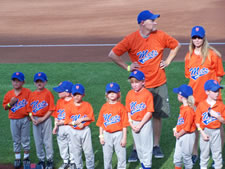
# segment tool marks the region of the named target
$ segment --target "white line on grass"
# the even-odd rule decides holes
[[[28,47],[26,48],[33,47],[103,47],[112,46],[110,47],[117,45],[115,44],[47,44],[43,45],[0,45],[0,48],[23,48],[21,47],[25,48]],[[215,45],[225,45],[225,42],[220,42],[216,43],[210,43],[208,44]],[[180,43],[180,44],[185,46],[190,44],[188,43]]]

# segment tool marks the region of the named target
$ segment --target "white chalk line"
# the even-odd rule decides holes
[[[22,45],[0,45],[0,48],[25,48],[34,47],[32,48],[39,47],[105,47],[109,46],[107,47],[112,47],[116,45],[117,44],[52,44],[30,45],[24,45],[20,44]],[[225,45],[225,42],[218,42],[216,43],[208,43],[211,45]],[[180,44],[185,46],[190,44],[188,43],[180,43]]]

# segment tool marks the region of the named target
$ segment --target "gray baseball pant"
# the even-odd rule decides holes
[[[152,165],[152,160],[153,142],[153,133],[152,124],[152,120],[149,120],[149,121],[145,123],[143,127],[141,128],[140,132],[136,133],[132,130],[132,133],[136,147],[137,152],[138,156],[139,159],[142,164],[146,167],[151,167]],[[141,122],[139,121],[133,121],[133,124],[136,125]]]
[[[83,169],[82,152],[83,149],[86,161],[86,168],[89,169],[94,169],[94,155],[92,146],[91,131],[89,127],[90,126],[87,126],[81,130],[79,130],[71,128],[69,132],[70,132],[70,137],[72,141],[72,148],[74,160],[76,165],[77,169]]]
[[[74,163],[74,160],[72,152],[72,148],[71,141],[69,133],[69,131],[71,127],[67,125],[61,125],[63,126],[59,126],[57,135],[57,139],[60,155],[64,162],[64,163],[68,163],[70,159],[70,163]]]
[[[122,131],[118,131],[113,133],[111,133],[104,131],[104,139],[105,143],[103,146],[104,164],[104,169],[112,169],[112,162],[113,148],[114,146],[115,150],[118,160],[117,165],[117,169],[126,169],[126,147],[122,147],[120,144],[123,134],[123,132]]]
[[[47,119],[43,122],[37,125],[33,125],[33,132],[36,149],[36,153],[39,160],[44,161],[45,161],[45,153],[46,151],[46,156],[47,160],[53,160],[53,150],[52,133],[52,121],[50,116],[48,119]],[[34,116],[35,119],[37,120],[39,117]],[[44,152],[44,148],[45,146],[45,150]]]
[[[220,169],[223,167],[222,160],[222,156],[221,141],[220,128],[216,129],[213,129],[205,128],[204,131],[208,136],[209,134],[209,141],[204,141],[201,135],[200,138],[200,163],[201,169],[207,169],[208,162],[210,157],[210,151],[211,149],[212,157],[212,158],[215,164],[215,169]]]
[[[192,133],[187,133],[179,138],[180,139],[176,139],[176,143],[174,157],[174,162],[175,166],[180,167],[182,167],[183,162],[184,164],[185,169],[192,169],[193,165],[192,160],[192,154],[195,138],[195,132]]]
[[[10,119],[10,126],[12,137],[13,142],[13,146],[14,152],[21,152],[21,144],[25,151],[29,151],[30,149],[30,122],[28,118],[29,117],[25,117],[21,119]]]

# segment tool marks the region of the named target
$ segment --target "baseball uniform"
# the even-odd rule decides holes
[[[152,95],[147,89],[143,88],[140,92],[135,92],[133,89],[129,91],[126,97],[126,107],[127,111],[131,114],[131,119],[133,120],[133,124],[135,125],[139,124],[147,112],[154,112],[153,96]],[[136,146],[137,153],[140,161],[145,167],[151,167],[152,165],[152,160],[153,140],[153,135],[152,122],[150,119],[149,121],[145,123],[143,127],[141,128],[140,132],[136,133],[132,130],[133,137],[135,142]]]
[[[185,168],[190,169],[193,167],[192,158],[192,152],[194,144],[195,138],[195,133],[196,127],[194,122],[195,114],[194,110],[189,106],[183,106],[183,104],[180,108],[180,111],[176,127],[176,131],[178,134],[181,130],[185,130],[183,131],[187,132],[178,139],[176,139],[176,144],[174,156],[174,162],[175,166],[181,167],[183,164],[184,163]]]
[[[77,125],[71,126],[71,127],[69,131],[70,133],[70,137],[72,141],[73,154],[76,166],[79,169],[83,169],[82,152],[83,149],[85,155],[86,161],[86,168],[89,169],[94,169],[94,155],[92,146],[91,131],[89,127],[90,123],[95,121],[93,110],[93,109],[90,103],[83,101],[82,102],[80,106],[75,106],[74,102],[70,102],[66,109],[66,115],[65,119],[64,124],[68,124],[71,122],[83,117],[88,117],[92,120],[83,122],[84,128],[80,129]]]
[[[71,140],[68,132],[70,128],[70,126],[66,125],[62,125],[58,127],[57,138],[57,140],[59,148],[60,155],[64,162],[64,163],[68,163],[70,160],[70,163],[74,163],[74,157],[73,159],[72,149]],[[66,101],[66,100],[62,98],[58,100],[56,105],[56,109],[53,113],[52,116],[56,118],[60,121],[61,120],[65,120],[66,112],[66,108],[72,100],[68,101]]]
[[[206,100],[201,102],[200,102],[196,110],[196,117],[195,122],[196,124],[200,124],[200,126],[209,137],[209,141],[204,141],[201,135],[200,140],[200,166],[203,168],[207,168],[208,163],[210,156],[210,152],[211,150],[213,161],[214,159],[215,164],[215,168],[219,168],[218,169],[222,168],[222,158],[221,139],[220,130],[221,122],[217,119],[214,117],[210,116],[209,110],[210,106],[207,102]],[[215,105],[210,108],[219,114],[225,119],[225,106],[221,101],[217,101]]]
[[[13,142],[14,152],[20,152],[21,150],[21,144],[24,150],[30,150],[30,122],[28,118],[27,119],[28,114],[27,105],[29,97],[31,93],[31,91],[30,90],[26,88],[22,88],[20,93],[16,96],[15,93],[14,89],[7,92],[4,97],[3,102],[3,107],[5,108],[6,106],[10,101],[13,97],[17,98],[17,101],[9,110],[8,118],[10,119],[10,126]]]
[[[36,126],[36,125],[33,124],[33,131],[35,143],[36,148],[37,156],[41,161],[45,161],[45,152],[46,150],[46,156],[47,160],[51,160],[53,159],[52,130],[52,123],[51,116],[44,121]],[[37,120],[38,118],[42,117],[49,111],[55,111],[54,98],[53,94],[47,89],[45,88],[41,91],[36,91],[32,92],[29,99],[28,110],[28,111],[32,113],[33,117]],[[45,151],[44,152],[43,145],[45,146]]]
[[[96,124],[98,126],[103,128],[104,141],[105,143],[103,146],[104,164],[104,168],[107,169],[112,169],[112,162],[113,148],[114,146],[115,150],[118,160],[117,167],[119,169],[126,169],[126,147],[122,147],[120,144],[121,141],[123,136],[123,128],[125,128],[130,125],[129,124],[128,119],[128,115],[125,107],[119,102],[118,102],[114,104],[105,103],[102,107],[99,114],[98,120]]]
[[[204,63],[202,65],[202,56],[198,55],[196,55],[193,51],[193,53],[190,57],[188,52],[185,57],[185,77],[189,79],[189,84],[193,89],[193,95],[195,99],[195,105],[197,106],[199,103],[207,98],[207,96],[204,89],[204,85],[207,80],[211,79],[216,80],[218,81],[217,77],[222,76],[224,76],[224,72],[222,58],[217,55],[216,54],[211,48],[209,51],[209,55],[206,59]],[[221,93],[220,91],[219,101],[220,100],[222,100]]]

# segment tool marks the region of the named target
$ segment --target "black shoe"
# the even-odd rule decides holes
[[[153,154],[155,158],[164,158],[164,155],[161,150],[159,146],[154,146],[153,149]]]
[[[30,162],[29,158],[25,158],[27,159],[23,159],[23,166],[29,166],[31,162]]]
[[[53,159],[52,161],[51,159],[47,161],[47,164],[46,169],[53,169]]]
[[[70,165],[68,169],[76,169],[76,167],[75,163],[70,163]]]
[[[136,150],[132,150],[130,157],[128,158],[128,162],[131,162],[129,163],[133,162],[137,162],[138,161],[138,157],[137,152]]]
[[[68,169],[70,165],[69,163],[64,163],[58,168],[61,169]]]
[[[197,164],[196,163],[198,159],[198,156],[196,155],[192,155],[192,160],[193,164]]]
[[[40,160],[37,165],[37,168],[40,169],[45,169],[45,162]]]
[[[17,169],[21,167],[22,165],[21,159],[15,159],[14,161],[14,165],[15,169]]]

